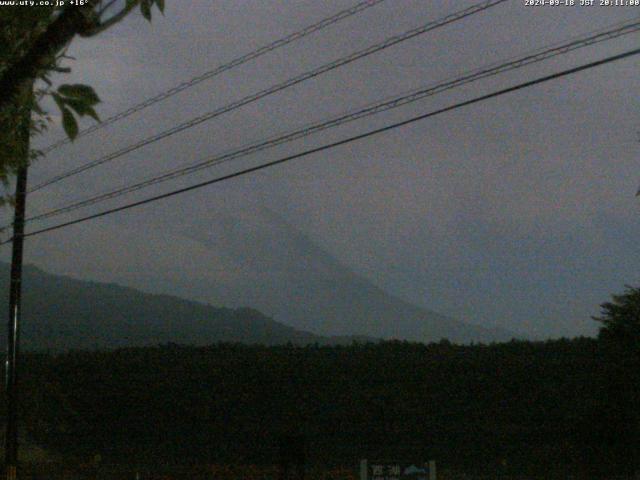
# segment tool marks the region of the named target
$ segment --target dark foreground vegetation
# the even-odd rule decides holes
[[[308,472],[325,472],[308,478],[357,478],[358,460],[412,462],[436,459],[442,478],[558,478],[630,478],[640,470],[640,289],[631,289],[603,305],[599,337],[541,342],[513,341],[503,344],[458,346],[445,341],[428,345],[396,341],[335,346],[264,346],[221,343],[206,347],[171,345],[103,351],[73,351],[61,354],[29,353],[24,357],[20,402],[23,438],[42,447],[54,465],[24,466],[42,474],[31,478],[75,478],[64,472],[70,464],[84,470],[84,478],[135,478],[135,472],[146,472],[140,478],[274,478],[273,466],[286,460],[304,463]]]
[[[205,348],[171,345],[100,352],[73,352],[59,355],[27,354],[23,371],[23,417],[29,438],[61,458],[90,459],[99,454],[101,461],[134,464],[272,464],[278,461],[278,442],[282,435],[302,435],[306,443],[306,460],[309,465],[356,465],[359,458],[437,459],[440,466],[473,473],[512,472],[539,474],[547,472],[630,472],[637,461],[638,430],[637,357],[622,356],[595,339],[583,338],[534,343],[521,341],[493,345],[457,346],[444,342],[428,345],[394,342],[349,346],[268,347],[221,344]]]

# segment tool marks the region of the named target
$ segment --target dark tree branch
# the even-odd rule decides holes
[[[92,19],[94,14],[93,9],[99,0],[90,0],[87,4],[81,7],[75,6],[68,6],[37,40],[25,55],[4,71],[0,81],[0,111],[11,105],[23,84],[36,78],[41,71],[51,65],[52,58],[71,41],[76,34],[81,34],[94,28]]]

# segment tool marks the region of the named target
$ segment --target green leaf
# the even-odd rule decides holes
[[[63,127],[67,135],[71,140],[75,139],[78,133],[78,125],[76,120],[70,110],[66,108],[62,108],[62,113]]]
[[[65,98],[65,105],[69,107],[75,111],[75,112],[81,116],[86,114],[87,109],[91,107],[82,101],[77,99],[73,99]]]
[[[59,95],[56,93],[54,92],[51,94],[53,99],[61,111],[64,109],[64,102],[63,98]]]
[[[93,88],[87,85],[77,84],[70,85],[68,84],[64,84],[59,87],[58,90],[59,93],[65,96],[85,100],[88,104],[93,105],[99,103],[100,99],[93,89]]]
[[[141,0],[140,6],[142,15],[149,21],[151,21],[151,0]]]
[[[97,122],[101,122],[101,121],[96,111],[91,107],[89,107],[89,108],[86,113],[86,114],[90,116]]]
[[[86,114],[90,116],[95,120],[98,122],[100,122],[101,121],[97,113],[93,108],[89,106],[87,110]]]
[[[165,1],[163,0],[155,0],[155,2],[158,8],[163,15],[164,15]]]
[[[88,115],[95,119],[96,121],[100,121],[98,116],[93,107],[86,103],[82,100],[74,99],[70,99],[66,98],[65,101],[66,105],[73,109],[77,114],[81,116]]]

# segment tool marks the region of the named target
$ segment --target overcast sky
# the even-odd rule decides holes
[[[599,305],[627,284],[640,285],[640,256],[638,252],[640,200],[634,196],[640,183],[638,130],[640,78],[638,56],[457,110],[355,143],[148,206],[45,235],[28,247],[26,261],[45,264],[43,253],[73,270],[72,241],[88,229],[105,228],[101,241],[73,246],[89,252],[105,248],[119,229],[139,229],[140,240],[149,243],[169,227],[165,219],[181,215],[192,216],[221,204],[240,211],[258,203],[280,214],[355,271],[399,297],[462,320],[540,334],[559,335],[594,334]],[[128,156],[33,194],[29,200],[29,214],[126,183],[315,121],[548,45],[639,16],[640,7],[527,7],[522,0],[514,0],[393,47],[144,148]],[[327,0],[247,1],[168,0],[165,16],[155,15],[150,25],[137,13],[97,38],[77,40],[71,46],[73,74],[59,78],[59,82],[92,84],[102,98],[98,113],[104,118],[159,92],[343,9],[356,2]],[[388,0],[349,19],[199,85],[57,151],[31,169],[31,186],[67,169],[366,46],[475,3],[470,1],[436,0]],[[477,83],[323,133],[126,197],[128,201],[182,186],[358,133],[506,86],[637,47],[640,37],[637,33]],[[44,146],[62,135],[55,124],[47,135],[35,141]],[[72,219],[80,213],[97,211],[97,206],[55,220]]]

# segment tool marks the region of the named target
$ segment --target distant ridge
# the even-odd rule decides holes
[[[276,213],[259,205],[229,197],[223,202],[203,202],[195,215],[184,215],[169,211],[142,221],[80,229],[71,237],[61,232],[55,244],[36,236],[30,249],[30,260],[47,271],[69,275],[79,279],[97,280],[127,286],[143,292],[167,295],[231,309],[254,308],[281,326],[287,326],[297,331],[324,337],[366,337],[424,342],[437,342],[444,338],[456,343],[508,341],[521,335],[498,328],[489,328],[449,317],[406,301],[387,292],[337,259],[332,253]]]
[[[246,209],[233,209],[233,213],[213,211],[207,213],[211,216],[194,221],[188,218],[173,220],[185,237],[197,242],[212,253],[212,260],[223,255],[226,262],[240,269],[250,269],[245,280],[241,275],[232,282],[212,280],[208,285],[174,278],[145,278],[153,290],[162,291],[162,283],[172,286],[183,297],[230,305],[250,305],[285,324],[321,335],[369,335],[376,338],[405,340],[429,343],[439,341],[444,338],[457,343],[507,341],[519,335],[499,328],[487,328],[455,319],[405,301],[383,290],[367,279],[351,270],[313,240],[276,213],[261,206]],[[140,285],[143,279],[139,278],[135,283]]]
[[[23,292],[23,320],[21,326],[21,346],[29,350],[42,350],[61,351],[71,349],[98,349],[163,344],[169,342],[192,345],[204,345],[221,342],[273,345],[290,343],[300,345],[317,343],[322,345],[349,344],[355,341],[373,340],[365,337],[332,337],[316,335],[284,325],[251,308],[220,308],[167,295],[150,294],[114,284],[90,282],[50,274],[30,265],[24,267]],[[0,311],[8,312],[8,295],[9,265],[0,262]],[[0,329],[0,341],[6,346],[6,329]]]

